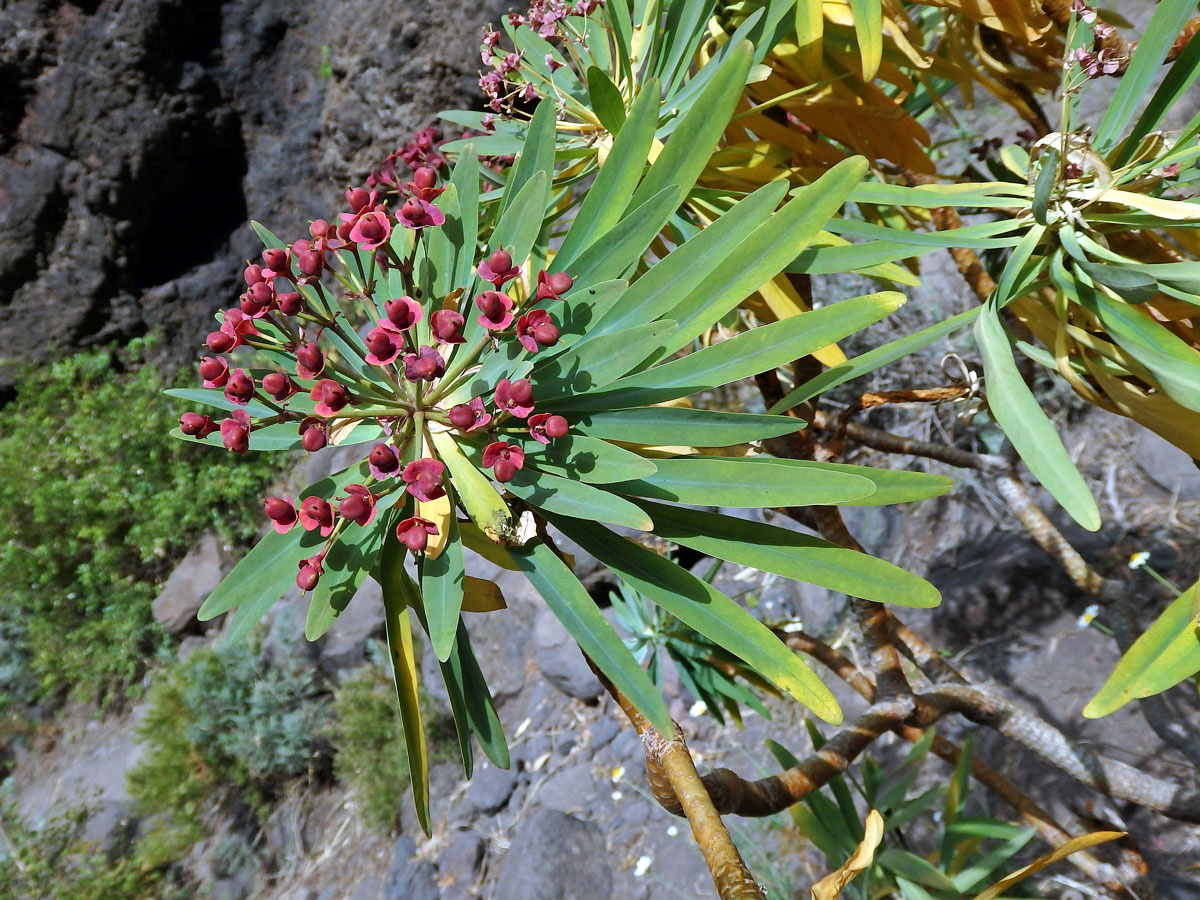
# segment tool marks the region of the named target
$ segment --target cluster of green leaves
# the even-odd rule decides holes
[[[164,436],[180,411],[162,402],[160,372],[146,360],[152,342],[140,339],[123,348],[76,353],[50,366],[26,367],[19,375],[16,398],[0,409],[0,479],[13,488],[0,495],[0,520],[5,521],[5,539],[0,544],[0,581],[5,587],[5,603],[0,619],[0,642],[4,647],[0,703],[54,696],[68,687],[87,698],[100,697],[131,682],[163,637],[149,610],[158,583],[204,529],[213,527],[230,540],[251,538],[261,489],[278,468],[268,461],[216,460]]]
[[[86,805],[73,806],[45,822],[31,822],[12,804],[0,805],[0,827],[4,838],[0,843],[0,898],[7,900],[151,900],[180,900],[189,895],[168,877],[136,855],[130,857],[108,853],[82,836],[90,811]]]
[[[789,810],[794,825],[822,852],[831,870],[843,865],[864,838],[863,814],[858,809],[875,809],[883,816],[884,838],[869,868],[843,890],[843,895],[859,900],[893,895],[909,900],[969,900],[1011,866],[1011,861],[1034,836],[1035,831],[969,811],[972,742],[969,736],[949,780],[921,778],[935,737],[935,729],[929,729],[898,765],[886,770],[868,756],[862,759],[861,780],[842,774]],[[775,741],[767,742],[781,767],[796,766],[798,759]],[[809,722],[809,732],[816,750],[824,743],[819,731]]]
[[[329,703],[312,670],[291,664],[275,665],[261,658],[254,641],[199,649],[151,684],[148,713],[135,732],[146,753],[127,778],[131,795],[142,814],[162,814],[166,821],[146,836],[145,854],[156,864],[165,865],[175,860],[204,835],[203,812],[208,803],[223,803],[249,810],[265,820],[272,801],[289,781],[321,767],[326,752],[320,737],[329,720]]]
[[[472,734],[497,766],[508,766],[508,749],[460,616],[472,580],[465,572],[464,544],[501,565],[524,573],[594,663],[663,731],[671,721],[659,692],[544,534],[547,523],[595,555],[627,587],[640,593],[828,721],[840,721],[841,710],[822,680],[741,604],[608,526],[634,528],[711,556],[881,602],[928,608],[940,600],[934,587],[898,567],[779,526],[755,523],[694,507],[752,508],[813,505],[883,505],[921,500],[949,490],[949,479],[926,474],[776,458],[768,454],[713,456],[705,451],[793,433],[801,424],[795,418],[659,405],[766,372],[823,348],[887,316],[904,302],[901,294],[886,292],[844,300],[705,346],[701,338],[760,285],[775,275],[823,228],[867,172],[862,158],[846,159],[811,185],[791,191],[776,181],[740,199],[705,229],[683,232],[652,267],[645,264],[649,248],[690,191],[734,106],[755,55],[749,43],[730,47],[652,165],[645,161],[655,134],[660,85],[652,78],[639,96],[556,252],[550,248],[556,156],[553,104],[540,105],[503,190],[480,194],[475,156],[463,153],[440,200],[447,224],[418,239],[399,227],[391,234],[396,258],[412,257],[422,299],[433,309],[449,294],[473,295],[478,205],[499,206],[497,224],[486,245],[505,247],[528,271],[571,272],[574,288],[552,307],[562,330],[559,342],[532,357],[514,340],[444,390],[447,404],[490,393],[499,377],[530,379],[539,410],[566,416],[572,434],[544,447],[516,430],[510,437],[524,446],[525,469],[498,488],[480,468],[483,437],[436,430],[421,439],[444,461],[452,478],[445,551],[422,558],[412,578],[391,525],[411,513],[412,501],[398,502],[371,527],[344,532],[324,559],[325,573],[313,595],[306,634],[313,640],[329,626],[368,570],[381,582],[418,815],[427,821],[427,759],[409,609],[432,641],[452,703],[466,773],[471,774]],[[233,632],[245,632],[294,580],[297,560],[318,544],[312,532],[269,534],[209,598],[200,614],[205,619],[238,607]],[[347,282],[366,293],[373,257],[341,251]],[[304,492],[329,497],[350,480],[365,480],[366,467],[354,466]],[[341,361],[368,379],[379,376],[347,345]],[[218,389],[187,395],[219,407],[229,403]],[[473,318],[464,330],[469,346],[483,331]],[[281,448],[266,433],[251,449]],[[535,524],[527,535],[516,527],[527,513]],[[268,245],[282,244],[260,228]]]

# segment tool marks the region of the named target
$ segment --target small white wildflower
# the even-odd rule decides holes
[[[803,630],[803,624],[797,620],[793,622],[789,622],[782,626],[781,630],[787,633],[795,633]]]
[[[618,790],[614,791],[610,794],[610,797],[613,802],[617,802],[621,800],[624,794]]]
[[[1145,551],[1141,551],[1131,555],[1128,564],[1128,569],[1135,570],[1141,568],[1147,563],[1150,557],[1150,553]]]
[[[635,878],[644,876],[650,867],[653,859],[647,855],[642,855],[637,861],[634,871]]]
[[[610,773],[611,781],[615,784],[619,783],[625,775],[625,767],[622,765],[612,769]]]
[[[696,718],[705,714],[708,709],[706,702],[702,700],[697,700],[689,709],[689,716]]]
[[[1077,620],[1077,628],[1084,629],[1096,618],[1100,610],[1099,604],[1091,604],[1082,613]]]
[[[676,837],[679,833],[679,828],[675,825],[670,825],[667,829],[667,835],[671,837]]]

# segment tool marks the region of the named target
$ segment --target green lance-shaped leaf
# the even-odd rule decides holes
[[[1146,367],[1158,381],[1165,393],[1182,406],[1200,412],[1200,352],[1155,321],[1123,302],[1113,299],[1104,292],[1077,280],[1075,284],[1082,304],[1100,320],[1115,342]]]
[[[1031,207],[1035,220],[1042,225],[1047,224],[1047,215],[1050,196],[1057,179],[1059,154],[1054,149],[1047,149],[1040,159],[1040,170],[1035,184]]]
[[[675,329],[676,323],[671,320],[659,320],[630,328],[581,343],[541,365],[535,365],[532,370],[536,377],[535,386],[540,405],[547,405],[556,398],[564,396],[570,398],[604,387],[624,375],[658,348]]]
[[[670,138],[628,203],[626,210],[634,209],[668,186],[678,186],[682,197],[690,191],[709,160],[740,98],[750,68],[753,49],[749,42],[743,42],[728,53],[710,82],[695,102],[681,117]]]
[[[763,508],[785,506],[836,505],[866,498],[875,492],[875,484],[860,475],[815,469],[804,469],[780,464],[778,460],[755,461],[704,457],[656,460],[657,472],[639,479],[613,484],[610,489],[623,495],[705,506],[723,506],[739,508]]]
[[[1158,292],[1158,282],[1150,275],[1136,270],[1090,262],[1078,262],[1074,264],[1093,280],[1110,288],[1128,303],[1137,305],[1152,299]]]
[[[867,163],[862,157],[852,157],[837,164],[812,184],[795,190],[793,199],[748,237],[738,248],[737,265],[725,266],[715,272],[664,314],[680,324],[667,348],[660,354],[660,358],[666,357],[687,344],[728,313],[752,292],[784,269],[825,226],[866,171]]]
[[[1170,110],[1175,109],[1178,102],[1189,88],[1193,88],[1200,73],[1200,41],[1193,36],[1181,54],[1175,60],[1128,135],[1121,143],[1114,165],[1119,166],[1128,162],[1145,136],[1150,133]]]
[[[1015,365],[1008,339],[1000,322],[994,301],[989,299],[973,326],[985,367],[989,409],[1030,470],[1070,515],[1087,530],[1096,531],[1101,522],[1098,508],[1083,478],[1073,464],[1059,436],[1025,383]]]
[[[605,439],[645,445],[677,445],[695,447],[722,447],[791,434],[804,427],[804,422],[794,417],[727,412],[713,410],[658,406],[583,413],[570,424],[576,433]]]
[[[643,500],[638,503],[653,518],[655,534],[715,558],[814,584],[868,600],[918,608],[929,608],[939,605],[940,595],[935,587],[923,579],[889,563],[860,552],[846,549],[821,539],[780,527],[723,515],[661,504]]]
[[[836,724],[841,722],[841,712],[834,697],[816,674],[764,625],[724,594],[667,559],[596,524],[552,516],[552,521],[569,537],[593,554],[631,588],[643,594],[665,610],[742,660],[826,721]]]
[[[522,189],[540,173],[544,173],[548,178],[552,175],[555,149],[555,130],[556,110],[554,102],[539,103],[530,123],[523,146],[508,176],[501,204],[501,224],[505,220],[507,211],[514,204]],[[541,213],[546,208],[544,199],[536,215],[539,226]],[[549,181],[543,191],[548,195]]]
[[[627,215],[579,255],[569,270],[579,287],[586,287],[622,276],[629,268],[637,263],[678,206],[681,195],[677,187],[672,185],[653,195]]]
[[[854,29],[860,52],[862,76],[865,81],[870,81],[875,77],[882,59],[882,4],[877,0],[850,0]]]
[[[587,592],[563,561],[544,543],[535,540],[512,552],[513,559],[583,651],[610,680],[661,733],[672,733],[672,720],[661,696]]]
[[[427,629],[437,660],[445,663],[454,649],[463,596],[465,574],[462,545],[459,539],[457,517],[452,515],[447,519],[448,537],[444,551],[434,559],[425,556],[420,563],[420,585],[427,622]],[[452,510],[456,501],[451,488],[450,493]]]
[[[651,79],[641,89],[635,98],[621,131],[614,141],[606,161],[586,193],[567,234],[550,267],[551,272],[572,271],[575,259],[621,219],[628,201],[644,171],[648,154],[653,142],[660,101],[660,88],[657,80]]]
[[[455,164],[450,181],[455,190],[460,214],[458,239],[455,243],[455,266],[452,286],[465,285],[472,276],[474,269],[479,216],[479,164],[473,146],[467,145]]]
[[[415,652],[407,607],[420,605],[419,589],[404,568],[405,548],[389,530],[379,561],[378,578],[383,591],[386,633],[398,702],[401,714],[414,804],[420,825],[426,834],[430,834],[429,797],[429,759],[419,700],[418,662]]]
[[[657,471],[658,463],[644,458],[632,452],[602,440],[581,435],[570,434],[545,445],[529,440],[522,443],[525,454],[525,464],[539,470],[594,484],[602,484],[628,481],[652,475]]]
[[[440,227],[426,230],[427,251],[425,256],[432,271],[432,293],[434,297],[443,297],[455,287],[457,274],[456,264],[458,248],[464,245],[464,221],[455,185],[451,182],[437,198],[437,206],[445,215],[445,223]]]
[[[873,371],[914,352],[972,322],[979,313],[976,307],[929,327],[881,346],[834,366],[812,379],[796,387],[767,411],[773,414],[788,410],[821,393]]]
[[[596,66],[590,66],[586,73],[588,93],[592,109],[602,126],[614,136],[618,135],[625,121],[626,116],[624,102],[619,91],[605,72]]]
[[[240,606],[246,608],[246,631],[257,621],[294,581],[299,560],[316,552],[325,541],[317,532],[304,531],[297,525],[284,534],[271,531],[240,561],[206,600],[197,614],[199,620],[206,621]],[[365,477],[363,466],[355,466],[312,485],[303,492],[300,499],[311,496],[328,499],[347,484]]]
[[[679,398],[770,370],[825,347],[878,321],[902,305],[906,298],[897,292],[882,292],[847,300],[752,329],[683,357],[617,380],[601,391],[544,404],[548,408],[555,407],[580,410],[641,406]]]
[[[762,456],[739,458],[731,460],[741,464],[781,466],[808,471],[822,471],[836,475],[857,475],[871,481],[876,490],[867,496],[842,502],[838,505],[849,505],[878,506],[920,501],[945,494],[954,486],[952,480],[945,476],[909,470],[897,470],[836,463]]]
[[[715,272],[728,265],[730,259],[743,260],[751,257],[741,245],[768,219],[786,192],[784,182],[771,182],[739,201],[711,224],[679,246],[635,281],[613,307],[590,328],[580,343],[657,319],[702,285]],[[596,190],[594,186],[588,193],[590,198]]]
[[[611,493],[581,481],[523,469],[506,486],[511,493],[537,508],[558,514],[624,526],[645,531],[654,527],[651,518],[635,504]]]
[[[1130,647],[1099,691],[1083,709],[1083,716],[1094,718],[1109,715],[1133,699],[1151,696],[1163,692],[1200,671],[1200,581],[1180,595]]]

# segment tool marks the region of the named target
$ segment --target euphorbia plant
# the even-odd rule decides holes
[[[756,442],[796,431],[794,417],[715,411],[668,404],[792,361],[883,318],[904,300],[894,292],[859,297],[755,329],[680,356],[754,288],[781,270],[834,213],[865,171],[863,160],[847,160],[785,202],[786,185],[771,183],[740,200],[705,230],[641,267],[648,247],[695,180],[667,161],[649,167],[623,143],[642,139],[631,129],[618,137],[610,157],[631,171],[613,173],[574,219],[566,250],[552,255],[537,243],[546,230],[554,162],[553,116],[537,116],[504,188],[493,232],[479,234],[479,170],[475,154],[464,151],[447,182],[420,168],[395,209],[360,188],[349,191],[337,224],[313,222],[307,237],[286,244],[260,226],[264,262],[246,268],[247,291],[210,338],[201,373],[207,387],[181,394],[231,412],[223,423],[182,421],[181,436],[238,451],[360,446],[362,460],[292,498],[268,497],[264,509],[274,527],[203,605],[202,619],[234,610],[233,637],[244,634],[293,582],[312,594],[305,635],[314,640],[326,630],[369,573],[383,585],[388,632],[420,819],[428,825],[426,756],[417,698],[417,666],[406,608],[413,611],[440,662],[469,776],[472,733],[496,765],[509,763],[504,737],[460,613],[498,611],[504,604],[497,585],[466,573],[467,547],[499,566],[522,571],[600,670],[661,730],[671,726],[663,699],[554,546],[559,533],[580,544],[633,588],[828,720],[840,721],[840,709],[819,678],[768,629],[722,592],[612,527],[649,533],[709,555],[874,600],[913,606],[934,606],[939,594],[926,582],[885,562],[779,527],[693,507],[755,508],[904,502],[943,493],[948,480],[918,473],[775,459]],[[220,356],[244,343],[269,364],[259,369]]]

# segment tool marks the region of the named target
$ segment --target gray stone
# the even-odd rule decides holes
[[[599,750],[611,742],[621,730],[621,726],[613,717],[604,717],[593,722],[590,728],[590,746],[593,751]]]
[[[374,579],[369,578],[364,581],[346,607],[333,622],[319,646],[319,664],[323,671],[331,675],[339,671],[360,665],[364,662],[366,642],[370,637],[382,637],[384,630],[384,620],[382,590]]]
[[[319,649],[315,644],[306,640],[304,632],[310,596],[302,593],[293,583],[263,618],[270,624],[261,646],[261,654],[264,659],[275,665],[293,664],[300,660],[315,661],[318,657]],[[233,617],[227,617],[231,623]]]
[[[577,645],[551,611],[547,610],[540,614],[535,624],[534,635],[536,650],[535,660],[539,670],[547,680],[566,695],[590,702],[595,701],[603,691],[603,687],[590,669]]]
[[[607,860],[607,848],[602,830],[595,824],[552,810],[538,810],[521,823],[502,861],[493,896],[494,900],[609,900],[613,895],[613,875]]]
[[[1147,430],[1140,430],[1133,457],[1137,464],[1152,481],[1171,494],[1177,494],[1179,499],[1188,500],[1200,497],[1200,469],[1192,458],[1160,436]]]
[[[227,558],[216,536],[207,532],[184,558],[170,575],[152,604],[152,610],[155,620],[172,634],[180,634],[197,624],[196,615],[204,601],[220,582],[226,570]]]
[[[379,900],[383,886],[378,878],[369,876],[357,884],[352,892],[347,896],[347,900]],[[421,900],[429,900],[429,897],[422,897]],[[396,900],[394,896],[388,900]],[[435,894],[432,900],[436,900]],[[406,897],[405,900],[413,900]]]
[[[440,856],[439,863],[440,883],[445,887],[465,893],[467,886],[473,883],[479,875],[486,847],[485,840],[479,832],[472,830],[465,830],[456,833],[450,840],[448,847]]]
[[[84,826],[81,837],[84,841],[98,845],[105,854],[116,855],[129,845],[138,830],[138,821],[124,801],[104,800],[88,809],[90,814]]]
[[[394,846],[392,856],[382,894],[383,900],[439,900],[439,894],[434,867],[429,861],[414,859],[415,843],[411,837],[406,835],[400,837]]]
[[[542,807],[564,813],[573,813],[589,808],[597,788],[596,780],[590,764],[583,763],[565,767],[554,773],[541,784],[534,795],[534,800]]]
[[[474,774],[464,798],[466,804],[478,813],[485,815],[493,815],[505,806],[512,795],[516,785],[516,773],[514,769],[501,769],[485,762]]]

